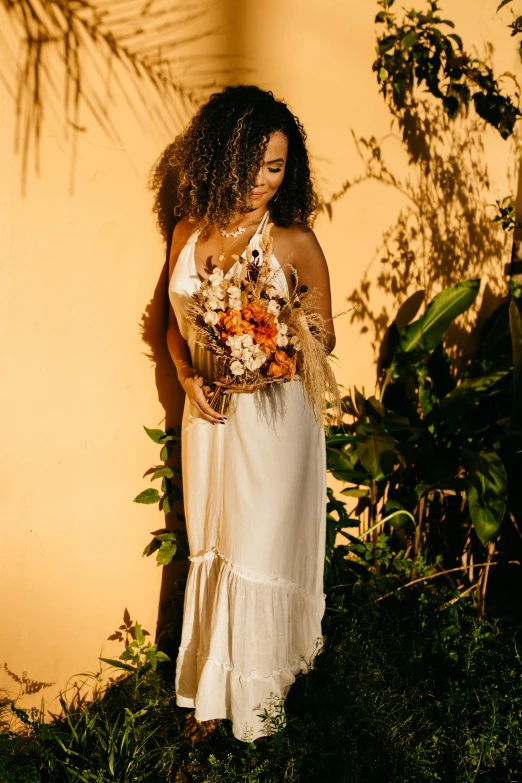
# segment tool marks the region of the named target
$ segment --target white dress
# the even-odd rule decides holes
[[[198,721],[220,718],[231,719],[234,737],[248,742],[271,731],[259,716],[265,709],[272,715],[275,704],[282,704],[298,672],[307,672],[324,641],[321,625],[326,603],[323,587],[326,523],[326,464],[324,427],[314,417],[299,379],[250,393],[234,394],[225,424],[213,424],[204,419],[186,397],[182,421],[182,477],[190,561],[185,597],[181,641],[176,662],[176,701],[179,706],[193,708]],[[196,343],[197,336],[186,315],[185,305],[200,284],[194,261],[194,248],[198,235],[196,230],[181,251],[169,284],[169,295],[182,336],[187,340],[193,365],[211,384],[215,367],[215,356]],[[288,285],[279,261],[272,255],[273,282],[289,297]],[[250,241],[251,249],[257,246],[266,218]],[[285,725],[284,712],[280,725]]]

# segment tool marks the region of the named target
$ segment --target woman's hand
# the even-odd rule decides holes
[[[185,367],[178,373],[179,380],[190,402],[201,414],[204,419],[214,424],[225,421],[228,418],[212,408],[207,401],[207,398],[213,395],[212,389],[206,384],[205,379],[198,371],[191,367]]]
[[[262,383],[254,383],[246,385],[239,385],[235,382],[231,381],[223,381],[215,380],[213,385],[218,386],[223,388],[223,394],[240,393],[251,393],[263,387],[265,385]]]

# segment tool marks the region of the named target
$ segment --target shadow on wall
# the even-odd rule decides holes
[[[211,86],[217,84],[226,72],[226,63],[217,62],[217,57],[187,52],[187,43],[195,43],[213,33],[215,26],[209,16],[209,6],[201,0],[191,3],[190,9],[180,0],[160,8],[145,0],[137,6],[134,0],[109,1],[101,7],[87,0],[39,3],[34,0],[12,0],[0,4],[0,47],[10,68],[0,71],[0,82],[16,105],[15,152],[21,154],[22,194],[25,195],[29,156],[33,149],[35,172],[39,175],[39,143],[45,114],[53,114],[56,99],[63,104],[54,116],[63,116],[63,132],[71,147],[71,170],[69,190],[72,194],[78,136],[87,130],[83,119],[84,113],[98,125],[114,145],[124,147],[113,113],[121,98],[132,113],[138,126],[143,125],[143,115],[154,119],[159,128],[171,134],[173,128],[179,129]]]
[[[185,394],[177,378],[176,369],[166,343],[169,311],[168,284],[168,263],[171,242],[175,221],[171,211],[172,219],[166,227],[167,233],[166,256],[165,263],[155,288],[153,296],[142,317],[141,329],[143,342],[148,346],[149,351],[147,355],[154,367],[158,399],[165,412],[164,430],[179,427],[182,419]],[[159,599],[155,639],[157,646],[171,658],[173,666],[181,635],[181,623],[183,604],[183,589],[179,586],[184,583],[188,569],[188,561],[172,561],[168,564],[162,566],[162,576]],[[171,512],[165,515],[165,526],[166,530],[185,529],[184,522],[181,526],[177,513],[183,513],[183,501],[176,502]],[[164,464],[181,470],[181,453],[178,448]],[[163,194],[169,204],[169,194]]]
[[[375,138],[355,140],[358,152],[365,165],[365,175],[352,182],[347,182],[331,201],[338,199],[350,188],[366,180],[375,180],[392,188],[406,200],[395,223],[385,232],[376,255],[378,268],[373,260],[367,269],[359,285],[347,298],[355,306],[350,320],[360,324],[360,333],[370,333],[376,361],[378,347],[397,312],[404,325],[415,317],[423,302],[427,303],[442,289],[465,279],[479,277],[487,280],[479,312],[477,306],[456,321],[447,334],[446,347],[453,360],[459,363],[472,353],[476,325],[482,323],[507,292],[501,271],[503,255],[509,255],[509,238],[487,214],[489,180],[484,158],[485,123],[477,117],[449,120],[443,110],[424,100],[406,124],[404,142],[409,161],[408,175],[402,180],[387,166],[381,145]],[[375,297],[381,303],[384,295],[385,303],[380,310],[373,309]]]

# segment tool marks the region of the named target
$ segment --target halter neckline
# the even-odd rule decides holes
[[[260,235],[267,225],[269,217],[269,211],[267,210],[263,216],[256,230],[249,240],[243,252],[230,268],[229,268],[227,272],[222,272],[226,278],[236,266],[245,254],[251,243],[256,236]],[[192,251],[192,262],[194,270],[200,282],[202,282],[197,269],[195,258],[195,247],[201,231],[201,229],[197,229],[193,234]]]

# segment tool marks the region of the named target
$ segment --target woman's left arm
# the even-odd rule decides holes
[[[323,318],[326,335],[324,343],[330,353],[336,345],[336,338],[332,315],[332,307],[330,281],[328,266],[324,254],[314,231],[304,226],[294,226],[290,229],[291,235],[287,237],[290,241],[286,255],[286,260],[296,269],[298,278],[298,286],[305,285],[311,289],[316,288],[320,294],[316,308]]]

